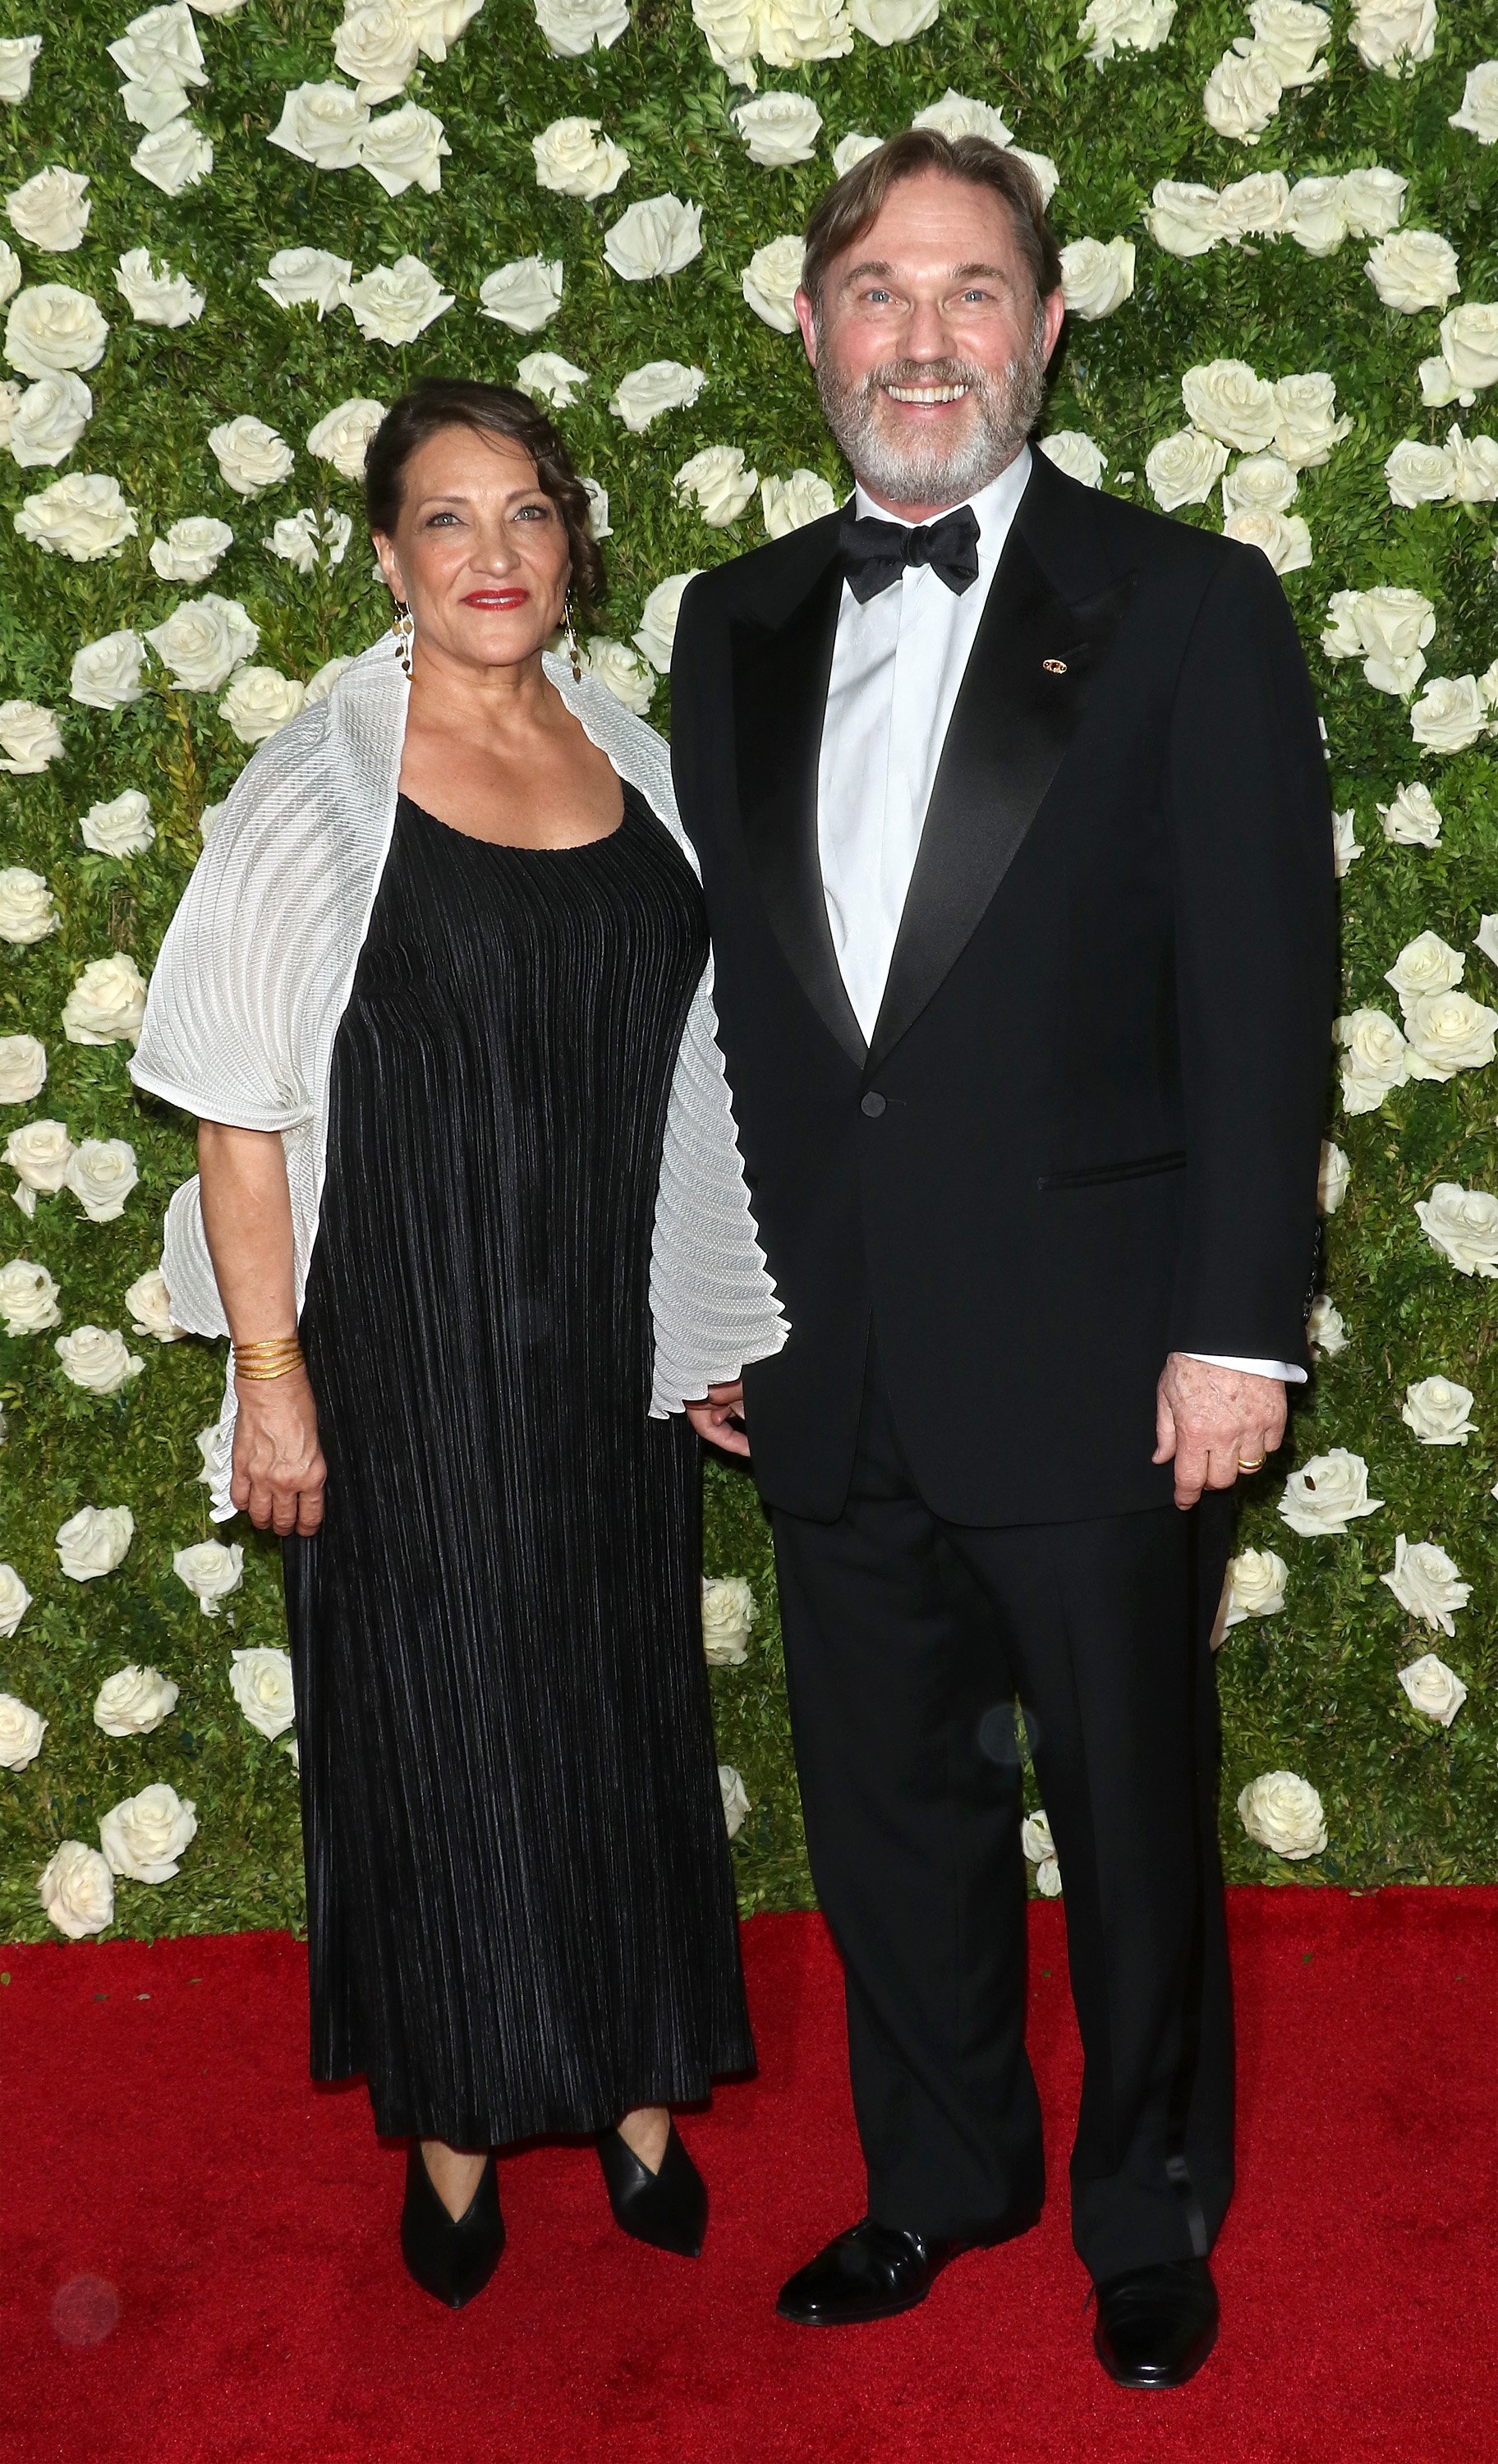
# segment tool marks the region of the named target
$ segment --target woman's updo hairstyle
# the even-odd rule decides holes
[[[393,404],[369,441],[363,481],[366,518],[371,532],[393,537],[402,507],[406,466],[415,451],[432,437],[452,427],[462,427],[516,444],[533,462],[540,491],[557,505],[565,526],[571,561],[572,587],[580,615],[589,617],[605,595],[604,561],[589,527],[590,502],[565,447],[552,424],[527,394],[512,388],[460,379],[425,378]]]

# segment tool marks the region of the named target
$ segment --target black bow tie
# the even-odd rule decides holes
[[[854,519],[845,517],[842,533],[844,571],[849,587],[861,605],[899,579],[906,566],[928,564],[954,593],[960,595],[977,580],[979,572],[978,544],[980,528],[970,505],[963,504],[928,526],[910,527],[870,517]]]

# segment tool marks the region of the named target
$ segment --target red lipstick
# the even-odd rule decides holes
[[[462,603],[485,612],[508,611],[524,605],[531,594],[523,588],[481,588],[466,595]]]

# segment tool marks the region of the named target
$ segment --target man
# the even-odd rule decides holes
[[[1207,2255],[1231,2193],[1231,2036],[1216,1835],[1216,1709],[1208,1638],[1229,1548],[1230,1487],[1279,1444],[1303,1350],[1334,964],[1330,803],[1309,680],[1279,583],[1260,554],[1082,488],[1026,447],[1063,317],[1059,258],[1028,173],[987,142],[909,131],[849,171],[812,216],[797,312],[827,420],[859,482],[849,507],[693,583],[683,605],[672,685],[678,796],[701,860],[715,942],[720,1029],[757,1218],[793,1332],[783,1352],[696,1408],[697,1423],[751,1457],[773,1524],[811,1872],[846,1965],[851,2083],[869,2175],[869,2214],[784,2286],[781,2315],[803,2323],[852,2323],[911,2307],[950,2257],[1025,2231],[1043,2198],[1038,2105],[1023,2042],[1024,1918],[1017,1696],[1059,1856],[1086,2078],[1071,2172],[1073,2239],[1097,2286],[1097,2355],[1124,2385],[1180,2385],[1207,2356],[1218,2320]]]

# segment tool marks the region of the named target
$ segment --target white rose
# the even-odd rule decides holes
[[[172,1321],[169,1293],[160,1267],[143,1273],[127,1289],[124,1295],[124,1305],[130,1315],[133,1332],[142,1336],[149,1336],[164,1344],[180,1340],[185,1331]]]
[[[746,1661],[750,1631],[759,1612],[748,1580],[741,1576],[703,1579],[701,1595],[705,1660],[712,1666],[737,1666]]]
[[[1240,37],[1212,71],[1203,93],[1203,109],[1209,124],[1223,137],[1244,143],[1255,143],[1277,111],[1283,88],[1269,62],[1246,38]]]
[[[840,137],[832,149],[832,167],[840,180],[845,180],[856,162],[861,164],[866,154],[877,154],[884,142],[883,137],[867,137],[861,128],[850,128],[846,137]]]
[[[1478,391],[1498,383],[1498,305],[1471,301],[1443,317],[1440,327],[1441,356],[1461,400],[1470,402]]]
[[[137,518],[113,476],[77,473],[66,475],[25,500],[12,517],[18,535],[51,553],[59,553],[74,561],[84,562],[119,555],[125,540],[137,535]]]
[[[1331,16],[1326,9],[1304,4],[1306,0],[1252,0],[1248,14],[1254,33],[1254,50],[1268,65],[1284,88],[1296,88],[1320,80],[1329,74],[1328,63],[1317,56],[1332,36]]]
[[[717,1770],[723,1814],[728,1836],[731,1839],[737,1836],[753,1806],[739,1772],[730,1765],[718,1765]]]
[[[785,234],[758,249],[741,275],[741,290],[745,301],[763,321],[777,331],[790,335],[798,329],[793,298],[801,281],[804,246],[799,234]]]
[[[39,1040],[28,1034],[0,1037],[0,1104],[28,1104],[40,1092],[48,1074],[45,1049]]]
[[[1494,1033],[1498,1028],[1498,1014],[1459,990],[1443,990],[1421,995],[1406,1005],[1405,1028],[1412,1053],[1411,1075],[1447,1081],[1463,1069],[1487,1067],[1495,1057]]]
[[[1339,1310],[1326,1294],[1319,1294],[1313,1299],[1307,1322],[1307,1336],[1314,1352],[1329,1357],[1334,1356],[1347,1347],[1347,1338],[1344,1321]]]
[[[1345,1534],[1351,1521],[1380,1510],[1383,1502],[1368,1496],[1368,1466],[1361,1456],[1342,1448],[1333,1448],[1328,1454],[1314,1457],[1288,1479],[1278,1511],[1287,1524],[1300,1534],[1311,1537]]]
[[[745,85],[753,92],[758,81],[753,62],[760,40],[762,12],[761,0],[693,0],[692,11],[694,22],[705,36],[712,60],[735,83]]]
[[[408,15],[399,0],[355,0],[334,36],[333,50],[337,66],[356,81],[357,99],[370,106],[398,95],[417,66],[418,47]]]
[[[286,1650],[276,1647],[258,1647],[233,1650],[229,1685],[247,1722],[269,1741],[275,1741],[292,1727],[296,1718],[292,1664]]]
[[[1450,116],[1448,125],[1473,134],[1484,146],[1498,142],[1498,61],[1487,61],[1467,72],[1462,103],[1457,113]]]
[[[764,167],[782,167],[813,159],[823,123],[820,112],[807,96],[771,92],[734,108],[730,115],[737,124],[751,161]]]
[[[229,802],[225,797],[224,802],[216,804],[205,804],[202,811],[198,816],[198,835],[206,847],[224,816],[224,803]]]
[[[1400,1417],[1423,1444],[1443,1446],[1465,1444],[1477,1430],[1469,1416],[1474,1397],[1466,1387],[1437,1375],[1410,1384]]]
[[[640,624],[632,638],[635,645],[653,668],[662,674],[669,671],[682,597],[688,584],[696,576],[697,568],[669,576],[653,588],[645,601]]]
[[[167,329],[179,329],[201,318],[207,301],[185,275],[174,275],[165,263],[158,268],[147,249],[131,250],[120,257],[116,274],[117,286],[137,321]]]
[[[414,185],[430,194],[441,188],[441,160],[452,155],[442,122],[435,115],[411,101],[396,110],[371,121],[363,135],[360,155],[361,165],[375,178],[389,197],[396,197]]]
[[[1252,174],[1225,186],[1217,199],[1225,237],[1235,245],[1247,237],[1279,235],[1285,231],[1289,202],[1289,185],[1283,172]]]
[[[1410,713],[1411,732],[1416,741],[1433,753],[1453,754],[1466,749],[1487,732],[1487,713],[1476,678],[1468,674],[1456,678],[1433,678]]]
[[[113,1923],[114,1905],[113,1879],[103,1855],[77,1840],[65,1840],[53,1855],[38,1880],[38,1894],[46,1918],[68,1939],[78,1940],[104,1931]]]
[[[94,851],[120,861],[145,850],[153,842],[156,833],[149,820],[149,799],[140,790],[125,790],[114,799],[93,804],[80,820],[79,828],[84,845]]]
[[[187,109],[191,99],[186,84],[164,69],[145,79],[130,78],[121,86],[120,99],[127,118],[149,133],[171,126]]]
[[[522,334],[539,330],[558,312],[562,295],[563,262],[533,255],[508,263],[486,277],[478,293],[483,315]]]
[[[1120,237],[1106,243],[1089,237],[1072,242],[1061,251],[1063,297],[1068,312],[1090,322],[1113,313],[1134,292],[1136,250],[1133,241]]]
[[[68,253],[81,246],[90,219],[91,205],[86,196],[89,177],[54,165],[42,169],[7,196],[6,209],[11,223],[21,238],[50,253]]]
[[[280,121],[267,141],[323,170],[352,168],[359,163],[363,135],[371,116],[367,105],[360,101],[352,89],[336,80],[322,83],[305,83],[285,95]]]
[[[252,746],[259,745],[295,717],[306,704],[305,685],[266,667],[249,667],[239,670],[218,705],[219,713],[239,741]]]
[[[7,440],[13,459],[20,467],[56,467],[75,447],[93,414],[93,396],[80,378],[66,372],[41,377],[25,389],[14,406]]]
[[[267,275],[257,277],[257,285],[276,304],[289,312],[301,305],[315,306],[319,323],[326,313],[341,303],[344,287],[352,276],[352,263],[327,251],[307,246],[275,252],[269,261]]]
[[[1028,1861],[1038,1864],[1055,1858],[1056,1852],[1052,1831],[1046,1815],[1043,1810],[1023,1818],[1021,1830],[1022,1852]]]
[[[220,1433],[219,1424],[215,1422],[206,1426],[198,1432],[194,1441],[200,1455],[202,1467],[194,1477],[200,1485],[211,1486],[217,1475]]]
[[[1449,1728],[1467,1697],[1467,1686],[1436,1654],[1427,1653],[1398,1672],[1398,1679],[1414,1709]]]
[[[1229,451],[1224,444],[1188,428],[1164,438],[1152,448],[1145,464],[1145,478],[1157,503],[1168,513],[1187,504],[1206,502],[1226,466]]]
[[[1047,209],[1059,185],[1059,169],[1052,158],[1011,144],[1003,149],[1014,160],[1024,165],[1036,183],[1043,209]]]
[[[126,1506],[99,1508],[85,1505],[59,1528],[55,1536],[55,1548],[62,1574],[78,1582],[103,1577],[115,1571],[125,1558],[136,1529],[132,1513]]]
[[[968,135],[983,136],[997,145],[1006,148],[1011,144],[1013,132],[1007,127],[998,110],[987,104],[948,88],[939,100],[915,114],[911,124],[917,128],[933,128],[954,141]]]
[[[143,82],[165,80],[184,86],[207,84],[203,53],[189,8],[178,0],[176,5],[153,7],[131,21],[124,35],[105,47],[107,54],[126,79]]]
[[[484,0],[401,0],[423,55],[438,64],[444,61],[450,50],[481,9]]]
[[[253,415],[242,415],[211,429],[208,440],[226,484],[244,498],[253,497],[285,480],[294,470],[294,452],[275,429]]]
[[[1345,184],[1338,176],[1312,175],[1298,180],[1290,189],[1284,220],[1284,229],[1311,256],[1323,257],[1335,253],[1351,231]]]
[[[341,562],[351,533],[351,519],[346,514],[330,514],[321,518],[312,507],[303,507],[294,515],[279,518],[273,526],[272,536],[261,542],[267,551],[304,574],[313,573],[322,560],[325,547],[327,563],[334,566]]]
[[[1334,1022],[1335,1040],[1345,1048],[1340,1076],[1343,1106],[1348,1114],[1361,1114],[1378,1108],[1389,1091],[1407,1083],[1409,1055],[1403,1034],[1388,1015],[1372,1008],[1361,1008]]]
[[[1413,1001],[1423,994],[1448,991],[1459,984],[1465,971],[1465,957],[1434,933],[1427,930],[1404,946],[1384,979],[1399,995],[1402,1008],[1407,1014]]]
[[[72,1333],[55,1338],[55,1346],[68,1380],[87,1392],[101,1397],[114,1394],[143,1370],[143,1359],[130,1353],[121,1332],[83,1325]]]
[[[1352,432],[1352,418],[1335,416],[1335,382],[1323,371],[1287,376],[1273,385],[1276,412],[1273,445],[1280,456],[1297,470],[1326,464],[1334,446]]]
[[[584,672],[603,684],[625,708],[642,716],[653,697],[656,680],[648,664],[627,645],[610,638],[597,635],[589,637],[583,653]]]
[[[1362,670],[1367,682],[1376,689],[1399,695],[1410,694],[1425,669],[1423,650],[1434,636],[1436,621],[1434,605],[1418,590],[1380,585],[1364,592],[1336,594],[1334,604],[1340,620],[1334,635],[1340,646],[1350,629],[1366,654]],[[1330,649],[1331,635],[1323,635],[1323,647],[1333,656],[1347,655],[1345,648]]]
[[[1237,1809],[1248,1838],[1289,1860],[1299,1861],[1323,1853],[1328,1844],[1328,1836],[1320,1795],[1311,1784],[1294,1773],[1279,1771],[1262,1774],[1247,1784],[1237,1798]]]
[[[143,697],[143,669],[144,649],[141,637],[128,627],[80,647],[73,658],[70,673],[70,697],[86,706],[105,710],[125,706]]]
[[[1310,530],[1303,517],[1240,507],[1226,517],[1223,527],[1224,537],[1260,548],[1279,576],[1305,568],[1313,561]]]
[[[1408,185],[1406,178],[1378,165],[1349,171],[1341,176],[1342,204],[1350,233],[1355,237],[1377,239],[1393,231],[1402,218]]]
[[[708,527],[728,528],[751,502],[759,487],[759,472],[746,470],[744,452],[738,447],[721,445],[706,448],[684,464],[675,475],[673,486],[678,501],[693,498]]]
[[[1469,405],[1476,401],[1475,391],[1464,392],[1452,375],[1443,357],[1437,356],[1421,362],[1417,372],[1421,381],[1422,404],[1429,407],[1443,407],[1458,402]]]
[[[855,29],[882,47],[911,40],[934,25],[939,12],[940,0],[849,0],[848,16]]]
[[[1485,435],[1465,439],[1460,427],[1454,424],[1449,430],[1445,451],[1451,470],[1450,495],[1455,500],[1465,502],[1489,502],[1498,499],[1498,439]]]
[[[198,692],[219,692],[236,668],[253,655],[259,642],[259,631],[241,603],[209,591],[196,600],[180,602],[168,619],[144,636],[173,681],[180,689]]]
[[[1108,458],[1091,439],[1079,430],[1061,430],[1040,439],[1040,449],[1056,467],[1082,484],[1093,488],[1100,486],[1103,472],[1108,466]]]
[[[0,759],[0,772],[15,775],[34,775],[44,771],[51,760],[61,756],[65,747],[55,713],[25,699],[0,700],[0,743],[6,758]]]
[[[193,1800],[181,1800],[171,1786],[159,1782],[113,1807],[99,1821],[101,1851],[113,1874],[155,1885],[175,1878],[180,1869],[178,1861],[198,1830]]]
[[[587,496],[589,508],[587,526],[589,536],[598,543],[614,535],[609,520],[609,501],[607,489],[591,477],[584,476],[579,480]]]
[[[211,142],[187,118],[179,118],[143,138],[130,158],[132,167],[165,195],[174,196],[209,178],[215,161]]]
[[[172,1562],[174,1573],[198,1601],[202,1615],[217,1617],[221,1599],[240,1587],[243,1575],[243,1546],[238,1543],[228,1545],[212,1539],[174,1551]]]
[[[61,1015],[67,1040],[80,1045],[100,1045],[122,1041],[137,1043],[143,1018],[146,985],[133,957],[122,952],[88,963],[74,982]]]
[[[600,49],[610,48],[628,29],[629,21],[625,0],[535,0],[536,21],[551,51],[559,56],[582,56],[596,43]]]
[[[1407,1612],[1434,1630],[1439,1627],[1449,1637],[1454,1635],[1454,1614],[1468,1602],[1472,1587],[1460,1576],[1459,1571],[1445,1551],[1431,1542],[1409,1545],[1402,1533],[1397,1536],[1394,1568],[1380,1578]]]
[[[1263,451],[1273,440],[1278,419],[1274,389],[1243,362],[1220,360],[1189,369],[1181,380],[1181,396],[1188,419],[1201,432],[1246,452]]]
[[[308,434],[307,449],[317,457],[328,462],[344,478],[355,483],[363,479],[368,444],[386,415],[387,406],[367,398],[351,398],[324,415]]]
[[[667,277],[682,270],[701,253],[700,220],[702,209],[668,193],[631,205],[608,231],[603,251],[607,263],[620,278],[633,282]]]
[[[306,683],[304,706],[313,706],[328,697],[339,678],[354,662],[352,655],[340,655],[324,663]],[[330,523],[334,518],[347,524],[349,517],[327,517]]]
[[[31,1602],[32,1595],[14,1568],[8,1564],[0,1564],[0,1635],[7,1639],[13,1637]]]
[[[75,1147],[64,1176],[64,1185],[77,1198],[87,1219],[96,1222],[113,1221],[121,1217],[126,1199],[138,1184],[139,1173],[133,1145],[122,1139],[100,1140],[85,1138]]]
[[[1498,914],[1484,914],[1481,918],[1478,932],[1474,938],[1474,945],[1493,965],[1498,966]],[[28,1039],[16,1039],[22,1043]]]
[[[52,1195],[59,1191],[74,1148],[64,1124],[50,1120],[35,1120],[11,1132],[7,1144],[5,1160],[16,1172],[19,1184],[15,1199],[25,1216],[34,1217],[36,1195]]]
[[[1487,1193],[1446,1182],[1436,1183],[1429,1199],[1416,1202],[1415,1212],[1432,1246],[1446,1257],[1459,1272],[1487,1279],[1498,1279],[1498,1199]]]
[[[1159,47],[1168,36],[1176,15],[1178,0],[1090,0],[1077,30],[1078,40],[1091,39],[1087,55],[1093,66],[1101,67],[1121,49],[1152,51]]]
[[[1436,0],[1355,0],[1354,20],[1350,35],[1366,68],[1382,69],[1387,76],[1399,76],[1432,55],[1437,23]]]
[[[543,351],[528,355],[518,363],[517,383],[536,399],[554,408],[568,408],[576,399],[578,391],[589,382],[588,373],[556,353]]]
[[[429,269],[415,256],[404,253],[390,266],[379,266],[345,288],[344,301],[364,338],[397,345],[412,341],[453,304],[454,296],[442,291]]]
[[[1384,473],[1391,502],[1404,508],[1447,499],[1453,494],[1454,473],[1451,456],[1445,448],[1427,445],[1416,440],[1404,440],[1396,446],[1384,464]]]
[[[50,1724],[33,1709],[11,1694],[0,1694],[0,1770],[18,1771],[26,1768],[38,1756],[46,1728]]]
[[[613,192],[629,167],[629,156],[611,140],[599,136],[600,121],[586,117],[568,117],[552,122],[531,141],[538,185],[558,193],[589,200]]]
[[[1382,817],[1384,835],[1391,843],[1433,847],[1439,843],[1443,818],[1426,788],[1419,782],[1399,786],[1391,804],[1377,807]]]
[[[1162,180],[1154,187],[1152,206],[1143,218],[1151,236],[1161,249],[1183,259],[1204,254],[1229,235],[1218,192],[1205,185]]]
[[[1248,1549],[1232,1557],[1227,1568],[1228,1589],[1223,1626],[1228,1629],[1251,1617],[1264,1617],[1281,1612],[1285,1606],[1289,1568],[1274,1551]]]
[[[0,101],[16,102],[25,99],[29,94],[33,66],[42,48],[42,36],[33,35],[0,39]]]
[[[643,432],[655,418],[668,411],[694,405],[707,381],[705,370],[672,361],[651,361],[625,375],[606,406],[632,434]]]
[[[163,580],[198,583],[209,577],[234,539],[230,525],[209,517],[187,517],[173,522],[164,538],[152,541],[148,556],[154,571]]]
[[[760,50],[762,57],[773,67],[788,67],[802,61],[812,61],[843,56],[852,49],[852,34],[842,0],[760,0]]]
[[[8,363],[28,377],[39,379],[50,374],[90,369],[101,359],[108,341],[108,327],[92,297],[62,284],[43,284],[23,289],[12,300],[7,318],[4,355]]]
[[[822,475],[801,467],[783,480],[769,476],[761,482],[760,494],[764,528],[769,539],[779,539],[835,511],[838,500],[834,489]]]
[[[1457,253],[1443,236],[1429,231],[1397,231],[1378,242],[1367,259],[1365,271],[1383,304],[1407,315],[1442,306],[1461,289]]]
[[[19,947],[33,944],[57,930],[61,921],[45,877],[23,867],[0,868],[0,939]]]
[[[1223,503],[1226,514],[1242,511],[1274,515],[1286,512],[1299,492],[1296,472],[1275,453],[1266,453],[1243,459],[1222,481]]]
[[[94,1704],[94,1723],[105,1734],[119,1738],[154,1733],[170,1714],[179,1698],[179,1686],[153,1667],[131,1663],[115,1672],[101,1686]]]
[[[8,446],[13,419],[21,398],[22,388],[14,379],[0,380],[0,445]]]
[[[18,1257],[0,1266],[0,1316],[4,1319],[6,1334],[12,1337],[42,1331],[61,1322],[57,1297],[58,1286],[45,1266]]]

